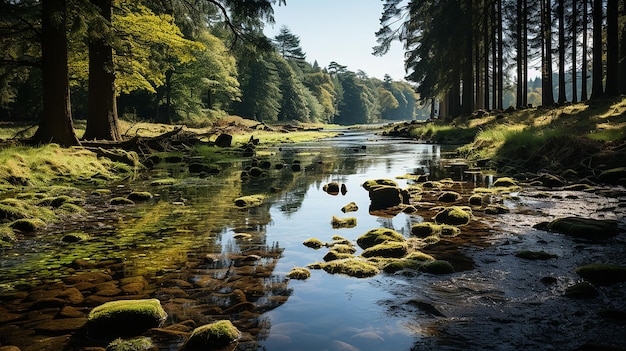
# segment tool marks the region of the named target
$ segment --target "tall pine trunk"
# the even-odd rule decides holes
[[[116,141],[121,140],[117,110],[116,100],[115,77],[113,62],[113,53],[111,47],[103,33],[99,33],[89,39],[89,77],[88,100],[88,115],[86,129],[83,139],[100,139]],[[112,0],[90,0],[98,9],[101,15],[109,26],[111,22]]]
[[[572,81],[572,103],[577,103],[578,101],[577,66],[577,47],[578,25],[578,7],[577,0],[572,0],[572,50],[571,54],[572,62],[572,73],[571,77]]]
[[[592,53],[592,86],[591,99],[598,99],[604,95],[603,84],[603,68],[602,55],[603,51],[602,42],[602,23],[603,17],[602,0],[593,0],[592,21],[593,19],[593,36],[592,40],[593,44]]]
[[[588,78],[588,62],[587,58],[588,50],[587,36],[588,30],[588,5],[590,0],[583,0],[583,16],[582,23],[583,27],[582,32],[582,47],[581,76],[581,101],[585,101],[588,100],[588,86],[587,82]]]
[[[606,89],[605,94],[611,96],[615,96],[619,94],[619,78],[618,69],[619,51],[618,16],[618,0],[607,0],[607,46],[606,83]]]
[[[541,8],[542,16],[542,96],[542,104],[545,106],[550,106],[554,105],[554,100],[552,78],[552,31],[551,0],[541,0],[542,4]]]
[[[68,56],[66,30],[67,20],[66,0],[42,0],[42,82],[43,114],[37,130],[31,140],[37,143],[46,143],[50,142],[57,143],[63,146],[71,146],[80,144],[73,127],[69,88],[68,67],[67,62]]]
[[[563,105],[567,100],[566,94],[565,71],[565,49],[566,45],[565,40],[565,17],[564,0],[558,0],[558,8],[557,10],[559,23],[558,46],[558,51],[559,61],[558,65],[559,69],[558,85],[559,89],[558,96],[558,101],[559,105]]]

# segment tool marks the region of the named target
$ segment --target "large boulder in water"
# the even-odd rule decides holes
[[[618,231],[617,222],[613,220],[600,220],[585,218],[569,217],[555,219],[546,225],[547,230],[556,232],[575,237],[594,240],[601,239],[607,239],[617,235]]]
[[[598,180],[603,183],[614,184],[623,184],[626,179],[626,167],[618,167],[620,168],[615,168],[603,171],[598,177]]]
[[[388,208],[392,207],[397,206],[403,202],[403,196],[401,188],[390,186],[378,186],[369,191],[369,196],[371,201],[370,210],[375,210]]]
[[[159,300],[155,299],[142,299],[140,300],[121,300],[108,302],[96,307],[89,313],[87,324],[88,335],[92,337],[112,339],[119,337],[126,337],[139,335],[151,328],[159,327],[166,318],[167,314],[162,307]]]
[[[444,224],[456,226],[465,225],[469,223],[471,219],[472,213],[471,208],[464,206],[452,206],[443,209],[435,215],[434,219],[437,224]]]

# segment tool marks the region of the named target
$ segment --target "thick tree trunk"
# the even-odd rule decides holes
[[[497,45],[498,57],[497,64],[498,68],[497,87],[498,94],[497,95],[497,108],[503,110],[504,75],[504,52],[503,29],[503,21],[502,0],[496,0],[498,13],[496,17],[497,23]]]
[[[588,100],[588,86],[587,82],[588,78],[588,63],[587,59],[588,47],[587,39],[588,25],[588,1],[592,0],[583,0],[583,16],[582,23],[583,27],[582,32],[582,51],[581,74],[581,101],[585,101]]]
[[[593,36],[592,43],[593,41],[592,56],[592,86],[591,99],[598,99],[604,95],[603,82],[603,68],[602,55],[603,51],[602,40],[602,23],[603,17],[602,0],[594,0],[592,13],[593,27]]]
[[[99,139],[117,141],[121,140],[117,110],[116,100],[115,77],[112,48],[103,36],[99,36],[90,38],[89,49],[89,80],[88,103],[88,116],[86,129],[83,139]],[[91,0],[92,3],[98,7],[101,16],[110,24],[111,18],[112,4],[112,0]]]
[[[522,15],[523,23],[522,33],[523,35],[522,46],[523,60],[522,58],[523,66],[522,72],[523,74],[523,99],[522,103],[526,108],[528,105],[528,4],[527,0],[523,0],[523,17]]]
[[[577,0],[572,0],[572,56],[572,103],[578,103],[578,95],[577,72],[577,46],[578,26],[577,28],[578,20],[578,7]]]
[[[559,19],[558,47],[559,65],[558,63],[559,71],[559,83],[558,101],[559,105],[563,105],[567,100],[566,94],[565,71],[565,22],[565,17],[564,0],[558,0],[558,7],[557,11]]]
[[[67,17],[65,0],[43,0],[42,5],[42,66],[43,114],[37,130],[31,140],[37,143],[46,143],[50,142],[57,143],[63,146],[71,146],[80,144],[73,127],[70,99],[67,59],[67,49],[66,26]]]
[[[619,52],[618,15],[618,0],[607,0],[607,50],[606,79],[606,89],[605,94],[611,96],[615,96],[619,94],[619,82],[618,65]]]
[[[466,15],[467,17],[465,25],[466,31],[467,29],[464,50],[464,55],[465,59],[463,65],[462,80],[463,84],[462,93],[462,109],[461,113],[468,115],[471,114],[474,108],[473,104],[474,100],[474,91],[473,68],[473,23],[471,14],[473,10],[472,4],[472,0],[464,0],[466,4]]]
[[[542,104],[545,106],[550,106],[554,105],[554,99],[552,81],[552,34],[551,27],[552,27],[551,4],[551,0],[542,0],[542,39],[543,43],[542,48]]]

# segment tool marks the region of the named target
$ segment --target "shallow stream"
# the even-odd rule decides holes
[[[461,234],[425,251],[454,265],[457,272],[440,276],[416,272],[382,273],[372,278],[355,278],[312,269],[309,280],[289,280],[285,275],[293,268],[321,261],[328,249],[313,250],[302,243],[312,237],[329,243],[336,234],[352,241],[370,229],[382,227],[391,228],[409,237],[412,224],[431,220],[436,190],[412,214],[369,212],[369,194],[360,185],[368,179],[393,178],[403,187],[412,181],[395,177],[411,174],[431,174],[431,178],[455,177],[454,190],[462,193],[465,206],[474,186],[489,186],[489,177],[461,181],[458,174],[448,174],[445,148],[377,136],[367,131],[348,131],[338,138],[257,150],[257,159],[270,161],[271,165],[262,177],[241,180],[241,170],[253,162],[248,158],[222,167],[221,174],[204,178],[182,177],[172,185],[151,186],[152,180],[179,175],[184,167],[174,164],[153,170],[149,179],[117,186],[110,195],[85,190],[88,212],[80,218],[48,228],[46,236],[22,240],[12,249],[4,250],[0,264],[0,346],[15,345],[24,350],[78,350],[107,344],[84,336],[81,322],[90,309],[106,301],[129,298],[158,298],[169,315],[163,327],[171,329],[148,332],[158,350],[177,350],[184,342],[184,335],[170,332],[228,318],[243,332],[238,350],[571,350],[588,343],[626,347],[626,284],[597,287],[601,295],[593,299],[575,300],[563,296],[566,288],[582,280],[573,272],[577,266],[594,262],[626,264],[626,192],[621,188],[595,188],[590,191],[566,191],[528,187],[497,200],[510,209],[510,214],[488,215],[478,208],[470,225],[462,227]],[[537,223],[572,215],[590,218],[619,220],[619,236],[602,242],[588,242],[531,228]],[[148,190],[156,195],[152,200],[129,206],[110,206],[108,199],[133,190]],[[267,196],[261,206],[242,210],[232,205],[236,197],[261,193]],[[557,256],[548,260],[524,260],[514,255],[523,250],[544,251]],[[332,217],[357,217],[356,227],[333,229]],[[64,234],[77,231],[88,233],[91,239],[75,243],[63,242]],[[346,186],[346,194],[330,195],[322,187],[333,180]],[[341,207],[355,201],[359,210],[342,214]],[[129,280],[142,283],[129,288]],[[302,169],[291,170],[295,163]]]

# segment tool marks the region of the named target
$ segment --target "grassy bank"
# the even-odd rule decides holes
[[[551,172],[558,173],[568,170],[573,170],[581,176],[596,175],[603,170],[623,166],[626,155],[626,100],[621,98],[587,103],[582,103],[550,109],[535,108],[516,111],[495,113],[479,112],[469,116],[445,122],[439,121],[420,124],[411,124],[404,133],[408,136],[427,142],[463,145],[458,149],[460,155],[472,160],[482,160],[490,166],[503,173],[530,172]]]

